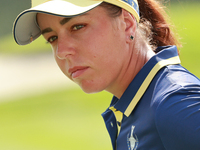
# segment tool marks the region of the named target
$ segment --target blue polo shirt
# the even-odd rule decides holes
[[[114,96],[109,107],[102,115],[111,138],[112,145],[114,150],[200,150],[200,80],[180,65],[179,57],[175,46],[158,47],[159,52],[148,61],[139,72],[130,84],[120,99]]]

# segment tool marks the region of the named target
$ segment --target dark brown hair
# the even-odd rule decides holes
[[[154,51],[158,46],[177,45],[179,48],[181,45],[176,37],[174,33],[171,29],[171,24],[167,22],[168,17],[164,9],[164,6],[157,1],[155,0],[138,0],[139,7],[140,13],[140,18],[139,27],[143,34],[145,34],[144,37],[146,37],[149,43],[153,48]],[[111,17],[116,17],[120,15],[122,11],[121,8],[105,2],[104,2],[100,5],[102,6],[106,8],[107,8],[108,12]]]

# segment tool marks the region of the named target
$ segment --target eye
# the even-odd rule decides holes
[[[59,38],[57,36],[54,36],[50,37],[47,41],[49,42],[47,43],[52,43]]]
[[[72,31],[76,31],[81,29],[82,28],[86,26],[81,24],[80,25],[76,25],[72,26]]]

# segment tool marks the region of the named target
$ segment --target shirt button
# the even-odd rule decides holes
[[[111,121],[110,123],[113,128],[113,123]]]

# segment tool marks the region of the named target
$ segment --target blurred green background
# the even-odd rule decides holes
[[[23,86],[22,81],[27,78],[25,73],[16,89],[8,90],[7,94],[1,93],[3,95],[0,100],[0,150],[7,150],[76,150],[80,149],[85,150],[91,149],[100,150],[110,150],[111,148],[110,140],[103,121],[100,115],[109,105],[112,95],[106,92],[102,92],[97,94],[85,94],[76,86],[60,86],[51,84],[51,89],[44,87],[42,82],[37,83],[38,79],[36,78],[41,76],[40,72],[36,70],[36,75],[34,75],[35,80],[38,90],[31,88],[31,85],[25,89],[17,91],[17,88],[20,89],[20,85]],[[1,70],[0,74],[4,74],[8,77],[7,81],[3,82],[4,78],[0,78],[1,83],[5,83],[6,84],[0,84],[1,88],[0,89],[4,89],[9,82],[11,82],[11,75],[15,77],[18,72],[22,72],[19,66],[15,71],[11,66],[7,66],[11,60],[22,60],[22,65],[26,64],[29,60],[34,61],[36,57],[45,56],[52,57],[50,48],[43,39],[39,39],[32,44],[27,46],[18,46],[14,41],[11,34],[13,21],[19,13],[25,9],[30,7],[30,1],[20,0],[0,0],[0,63],[7,67],[6,69],[0,68]],[[200,47],[199,42],[200,28],[200,1],[190,0],[174,0],[165,4],[172,23],[174,24],[181,40],[183,46],[180,50],[180,54],[182,65],[197,76],[200,77],[199,63]],[[58,82],[58,78],[51,79],[45,82]],[[50,72],[46,71],[46,77],[55,72],[55,69]],[[68,84],[68,81],[63,80],[62,84]],[[35,69],[41,65],[36,63]],[[23,63],[24,57],[26,61]],[[32,94],[28,94],[30,90]],[[9,75],[5,74],[7,71]],[[30,71],[25,69],[26,72]],[[3,60],[9,60],[4,62]],[[29,68],[32,70],[35,68]],[[14,67],[15,63],[12,64]]]

